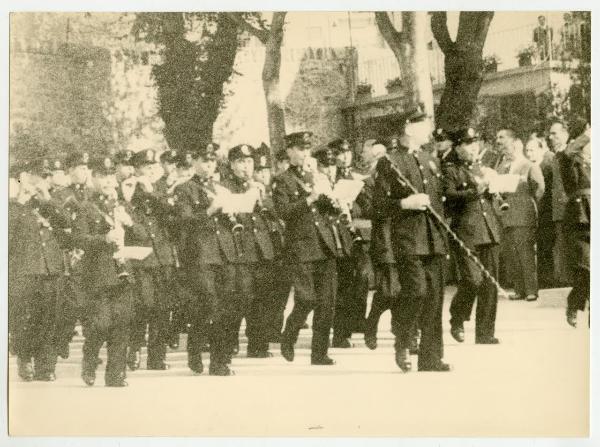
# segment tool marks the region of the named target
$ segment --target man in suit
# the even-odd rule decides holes
[[[133,312],[133,294],[130,262],[121,258],[115,259],[115,254],[124,244],[125,227],[132,224],[130,217],[119,200],[114,184],[114,169],[102,159],[95,160],[93,173],[94,193],[89,199],[81,205],[76,218],[73,223],[73,235],[74,245],[84,251],[81,263],[81,281],[86,294],[82,319],[84,337],[82,371],[82,379],[89,386],[95,385],[97,361],[101,346],[106,342],[108,359],[106,364],[105,385],[111,387],[126,387],[126,360],[130,326]]]
[[[504,194],[509,208],[501,213],[501,219],[503,230],[502,242],[505,259],[514,282],[515,292],[510,299],[525,299],[530,302],[538,299],[538,288],[536,258],[536,230],[538,223],[538,204],[544,193],[544,179],[540,168],[525,158],[521,141],[516,138],[514,132],[510,129],[502,129],[497,134],[497,143],[504,154],[496,170],[499,174],[511,174],[519,176],[519,182],[515,192]]]
[[[407,113],[403,133],[398,142],[400,146],[378,161],[374,195],[374,208],[391,219],[391,238],[401,291],[392,306],[392,329],[395,336],[395,358],[398,366],[404,373],[412,369],[409,350],[412,334],[418,323],[422,333],[419,347],[418,362],[418,371],[450,371],[450,366],[443,361],[442,318],[443,289],[444,285],[443,260],[447,252],[445,235],[426,208],[430,207],[443,216],[442,195],[438,160],[421,148],[431,139],[431,121],[419,106]]]
[[[54,382],[57,357],[57,342],[61,336],[59,317],[61,288],[64,269],[63,249],[71,245],[70,232],[70,218],[66,216],[58,203],[50,197],[47,183],[44,177],[42,160],[33,160],[20,167],[20,184],[17,196],[10,209],[8,231],[10,317],[12,346],[17,358],[19,375],[23,381],[37,380]]]
[[[555,286],[564,286],[569,284],[567,269],[568,260],[565,255],[567,249],[565,239],[565,231],[563,231],[563,222],[566,204],[568,199],[564,189],[558,159],[556,158],[551,162],[552,172],[552,183],[546,185],[546,189],[550,190],[552,206],[552,218],[555,235],[553,249],[554,279]],[[569,133],[565,124],[560,121],[553,121],[548,130],[548,137],[552,151],[556,155],[560,153],[566,149],[569,138]]]
[[[498,278],[499,254],[499,246],[501,229],[493,207],[493,197],[487,190],[488,184],[477,160],[479,153],[479,139],[472,127],[455,132],[452,136],[454,146],[451,153],[446,157],[442,166],[443,172],[443,185],[447,214],[451,219],[451,227],[461,240],[475,255],[494,277]],[[452,301],[450,308],[451,318],[451,334],[459,342],[464,341],[464,321],[469,319],[473,302],[477,298],[476,323],[476,344],[496,344],[500,341],[494,336],[497,302],[497,290],[491,281],[485,277],[457,244],[453,243],[459,274],[458,290]]]
[[[294,288],[294,307],[287,319],[281,339],[281,353],[287,361],[294,361],[294,345],[308,314],[314,309],[313,334],[311,345],[311,365],[332,365],[336,362],[328,356],[329,335],[333,318],[337,286],[336,259],[349,255],[352,243],[351,238],[346,229],[338,223],[330,199],[323,194],[323,189],[314,182],[312,174],[304,171],[303,167],[312,145],[310,132],[296,132],[286,136],[285,141],[291,166],[274,180],[273,187],[273,197],[276,211],[286,224],[286,241],[289,265],[292,271]]]
[[[190,325],[188,329],[188,365],[195,374],[203,373],[202,349],[208,338],[210,345],[209,375],[228,376],[234,374],[228,365],[231,360],[231,334],[240,304],[236,299],[235,277],[231,274],[239,260],[232,232],[235,222],[221,212],[227,198],[223,193],[223,187],[214,182],[214,175],[217,167],[214,146],[210,144],[202,144],[192,155],[195,174],[191,179],[175,188],[175,203],[179,224],[181,245],[186,247],[181,258],[182,264],[194,296],[188,307]]]

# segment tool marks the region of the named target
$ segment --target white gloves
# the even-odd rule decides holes
[[[402,209],[413,210],[417,210],[422,211],[426,209],[426,207],[430,205],[430,199],[428,195],[423,193],[416,193],[418,194],[413,194],[405,198],[400,200],[400,205]]]

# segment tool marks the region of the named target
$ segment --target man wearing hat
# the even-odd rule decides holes
[[[12,348],[17,356],[19,377],[25,381],[37,380],[54,382],[57,357],[57,347],[55,343],[58,337],[57,313],[61,290],[60,286],[64,271],[62,248],[71,245],[70,230],[70,219],[64,213],[60,206],[50,197],[43,160],[33,160],[19,168],[20,187],[17,196],[10,209],[8,246],[9,262],[9,317]]]
[[[453,143],[448,132],[442,128],[437,128],[433,133],[433,142],[434,154],[439,158],[441,162],[446,158],[452,149]]]
[[[127,202],[127,210],[132,219],[132,225],[125,230],[125,245],[152,247],[152,253],[144,259],[131,261],[135,282],[136,299],[129,343],[128,366],[132,369],[139,367],[139,351],[145,339],[146,327],[148,325],[148,348],[147,369],[164,370],[169,366],[165,363],[169,316],[172,290],[170,286],[172,280],[175,261],[167,229],[169,215],[172,211],[172,206],[160,200],[155,194],[151,176],[156,163],[154,150],[148,149],[134,154],[131,159],[131,164],[135,168],[137,184],[129,202]]]
[[[268,228],[269,234],[273,248],[274,259],[267,268],[263,270],[264,277],[258,280],[258,285],[257,293],[263,293],[267,294],[266,318],[269,341],[275,343],[279,343],[284,323],[284,313],[288,300],[291,287],[290,275],[287,269],[286,254],[284,248],[285,224],[275,212],[271,184],[271,165],[270,148],[263,142],[255,152],[255,180],[263,184],[264,192],[260,209],[260,214]]]
[[[254,172],[254,148],[243,143],[229,150],[228,157],[231,175],[221,183],[234,195],[248,195],[247,201],[255,203],[253,212],[235,213],[235,219],[242,227],[234,232],[234,240],[240,261],[233,266],[232,273],[235,279],[235,291],[240,296],[233,299],[242,305],[232,332],[232,344],[235,348],[238,344],[238,335],[242,317],[247,321],[246,333],[248,340],[247,357],[264,358],[273,356],[269,351],[269,336],[267,322],[267,307],[270,303],[271,276],[273,272],[274,249],[268,226],[261,211],[266,190],[262,184],[253,180]]]
[[[349,340],[353,332],[364,332],[364,326],[369,288],[369,277],[372,273],[372,268],[368,253],[369,227],[363,225],[363,229],[356,229],[350,220],[369,217],[371,205],[371,194],[364,187],[354,202],[348,206],[350,213],[348,225],[354,241],[351,257],[338,260],[338,291],[334,321],[334,336],[331,346],[341,348],[348,348],[352,346]],[[353,154],[349,141],[345,139],[336,139],[327,144],[333,150],[337,168],[336,183],[342,180],[364,180],[363,176],[355,173],[352,166]]]
[[[304,160],[310,155],[312,133],[308,132],[296,132],[286,136],[285,140],[290,163],[288,170],[276,178],[273,185],[275,209],[286,225],[286,241],[288,256],[293,277],[294,291],[294,307],[287,319],[281,339],[281,353],[287,361],[294,361],[294,348],[299,332],[311,310],[314,310],[313,327],[313,335],[311,345],[311,364],[316,365],[331,365],[335,363],[328,355],[329,335],[332,323],[337,286],[336,259],[350,255],[352,241],[347,231],[338,221],[338,216],[328,215],[316,203],[324,191],[315,183],[311,174],[303,171]]]
[[[499,248],[501,228],[493,206],[493,196],[488,190],[489,183],[478,161],[479,147],[479,137],[471,127],[451,134],[453,145],[452,151],[445,157],[443,165],[443,188],[446,199],[445,208],[450,219],[452,228],[465,245],[471,250],[494,277],[498,279],[499,261]],[[484,277],[482,273],[466,255],[464,251],[453,242],[451,246],[454,251],[459,273],[457,292],[453,298],[450,310],[451,335],[459,342],[464,342],[464,321],[469,320],[473,303],[477,298],[475,341],[480,344],[498,344],[498,339],[494,337],[497,302],[497,291],[493,283]]]
[[[449,365],[443,362],[442,319],[442,307],[444,283],[443,260],[446,253],[446,236],[426,209],[430,207],[443,216],[439,161],[421,148],[431,139],[431,121],[420,106],[407,113],[403,133],[399,140],[399,149],[388,152],[388,156],[379,160],[374,195],[374,208],[384,216],[391,217],[391,240],[396,260],[398,277],[401,288],[400,294],[392,305],[392,329],[395,336],[396,363],[404,373],[412,369],[409,351],[412,334],[418,323],[422,332],[418,357],[418,371],[450,371]]]
[[[181,261],[194,296],[189,306],[190,325],[188,331],[188,365],[194,373],[199,374],[203,372],[202,355],[202,348],[208,337],[210,341],[211,361],[208,374],[227,376],[234,373],[229,367],[231,330],[236,319],[237,303],[230,301],[231,295],[223,292],[231,287],[230,265],[238,262],[232,231],[235,223],[221,212],[226,198],[223,187],[215,183],[216,155],[212,147],[208,145],[193,153],[195,174],[191,179],[175,188],[175,203],[177,215],[179,219],[181,246],[186,248],[181,254]]]
[[[86,293],[82,320],[84,337],[82,369],[82,379],[89,386],[94,386],[98,355],[103,343],[107,343],[107,359],[104,385],[112,387],[126,387],[126,363],[127,347],[133,310],[133,293],[130,273],[132,269],[128,260],[115,257],[115,253],[124,246],[124,238],[125,228],[132,225],[131,217],[126,213],[123,203],[119,201],[114,182],[114,168],[103,158],[98,158],[93,165],[93,179],[94,191],[88,201],[82,203],[73,224],[73,237],[75,246],[81,248],[84,252],[81,262],[81,282]]]

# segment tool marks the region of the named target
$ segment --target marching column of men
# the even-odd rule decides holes
[[[464,327],[476,299],[475,343],[496,345],[495,328],[498,293],[491,278],[498,278],[501,234],[518,235],[522,225],[498,211],[500,195],[490,193],[490,168],[483,167],[478,135],[471,129],[431,132],[431,120],[419,107],[408,113],[400,135],[387,145],[375,140],[362,154],[369,168],[364,176],[354,170],[349,140],[337,139],[315,150],[312,132],[296,132],[285,136],[285,149],[271,160],[268,146],[237,145],[228,151],[226,167],[218,166],[216,142],[209,142],[181,151],[118,151],[113,158],[96,157],[70,147],[65,160],[31,160],[11,166],[13,194],[9,206],[9,327],[11,352],[17,356],[19,376],[24,380],[54,381],[57,356],[67,358],[78,319],[82,325],[84,339],[81,377],[87,385],[94,386],[101,347],[107,343],[105,386],[126,387],[126,371],[140,368],[142,347],[147,346],[147,369],[168,370],[167,347],[177,349],[181,333],[187,332],[187,364],[195,375],[204,372],[203,352],[210,351],[209,375],[232,376],[232,357],[238,353],[242,320],[246,320],[247,357],[270,358],[269,343],[279,343],[283,358],[294,362],[297,339],[312,311],[311,365],[334,365],[328,347],[351,348],[351,334],[362,331],[367,347],[376,350],[379,319],[384,310],[391,309],[396,363],[403,373],[412,370],[411,354],[418,354],[418,371],[450,371],[443,354],[442,313],[447,258],[451,252],[458,270],[457,290],[450,307],[450,333],[458,342],[464,342]],[[572,270],[575,286],[568,299],[567,320],[573,327],[589,296],[589,131],[556,156],[568,198]],[[508,199],[517,213],[520,195],[541,195],[537,171],[522,163],[524,180]],[[501,145],[508,156],[498,164],[500,173],[511,172],[519,157],[507,130]],[[517,294],[534,299],[538,287],[523,278],[517,282]],[[362,185],[360,192],[344,202],[335,192],[357,182]],[[450,239],[438,216],[443,216],[462,244]],[[284,310],[292,289],[295,303],[285,322]],[[368,317],[367,296],[370,288],[376,289]],[[476,256],[487,272],[476,265],[464,247]],[[523,265],[531,255],[529,246],[523,246]],[[424,150],[433,136],[436,151]]]

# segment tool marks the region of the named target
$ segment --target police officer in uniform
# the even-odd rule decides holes
[[[267,306],[269,305],[268,280],[271,273],[274,256],[274,250],[268,226],[260,212],[265,192],[264,185],[254,181],[254,148],[245,144],[232,147],[228,153],[230,176],[221,182],[234,195],[246,195],[248,203],[254,203],[253,212],[235,213],[235,219],[242,227],[234,232],[234,241],[241,261],[235,272],[237,286],[239,290],[241,307],[232,334],[234,338],[231,343],[237,344],[239,339],[239,331],[242,318],[247,320],[246,334],[248,338],[247,356],[253,358],[264,358],[271,357],[267,327]]]
[[[137,184],[127,208],[134,224],[126,230],[125,245],[152,247],[152,253],[145,259],[131,261],[135,278],[136,306],[129,349],[139,349],[135,342],[144,338],[148,324],[148,349],[147,368],[154,370],[165,370],[169,368],[165,362],[171,296],[173,292],[171,286],[175,265],[175,260],[167,228],[172,211],[169,204],[161,201],[154,191],[154,187],[150,175],[155,163],[155,152],[150,149],[136,153],[132,158],[132,164],[136,170]]]
[[[234,372],[229,368],[231,332],[237,317],[236,311],[240,305],[231,298],[238,296],[231,289],[233,283],[231,271],[235,271],[235,264],[237,257],[232,232],[233,222],[221,212],[224,202],[223,187],[216,184],[213,178],[216,168],[216,156],[213,145],[201,145],[199,152],[194,152],[193,162],[196,174],[189,180],[175,188],[175,200],[180,229],[181,244],[189,247],[181,259],[195,299],[189,306],[190,327],[188,329],[188,365],[195,374],[203,373],[202,348],[208,336],[210,343],[211,361],[208,374],[215,375],[230,375]]]
[[[264,191],[259,212],[267,227],[273,248],[273,259],[268,267],[262,270],[264,276],[257,280],[256,293],[267,293],[267,305],[265,310],[268,315],[266,319],[269,342],[279,343],[284,323],[284,313],[290,293],[291,285],[289,273],[287,268],[284,247],[285,224],[275,211],[272,194],[271,177],[270,148],[263,143],[255,152],[255,173],[254,178],[263,185]]]
[[[56,345],[60,333],[57,326],[61,289],[60,281],[64,273],[62,248],[70,244],[70,221],[59,206],[49,195],[47,182],[43,177],[43,167],[42,160],[32,160],[21,167],[19,192],[13,204],[9,218],[9,269],[11,306],[9,320],[12,326],[10,330],[12,337],[13,349],[17,357],[19,375],[23,381],[37,380],[54,382],[57,357]]]
[[[451,227],[465,245],[471,250],[494,277],[498,278],[499,261],[500,225],[493,207],[493,196],[487,191],[488,185],[484,171],[477,161],[479,150],[479,139],[473,128],[459,130],[453,134],[453,150],[445,159],[442,166],[444,175],[443,182],[446,209],[452,220]],[[491,281],[485,278],[481,272],[454,242],[452,246],[456,258],[459,272],[458,288],[450,306],[451,320],[451,334],[459,343],[464,341],[464,321],[469,319],[473,303],[477,298],[476,323],[476,344],[496,344],[500,341],[494,336],[497,304],[497,290]]]
[[[286,136],[285,140],[290,163],[289,169],[275,179],[273,187],[273,198],[278,215],[285,221],[287,252],[293,277],[294,291],[294,307],[287,319],[281,341],[281,353],[287,361],[294,361],[294,345],[308,314],[314,309],[313,334],[311,345],[311,364],[316,365],[331,365],[335,363],[328,355],[329,335],[332,323],[337,286],[336,259],[350,254],[352,240],[344,226],[340,225],[327,205],[327,199],[314,182],[311,174],[303,171],[303,167],[311,146],[311,132],[297,132]]]
[[[589,124],[587,124],[583,133],[573,140],[563,152],[559,152],[557,156],[565,192],[568,198],[565,208],[564,221],[564,228],[570,229],[566,235],[568,251],[568,265],[572,279],[573,287],[568,297],[566,314],[567,322],[575,328],[577,324],[577,311],[585,309],[586,304],[590,299],[590,238],[591,216],[591,140]]]
[[[409,351],[411,335],[418,322],[422,332],[419,349],[418,362],[418,371],[450,371],[450,366],[443,362],[442,321],[442,308],[444,281],[443,260],[447,250],[445,236],[432,217],[426,210],[429,205],[442,216],[443,212],[439,161],[421,147],[429,141],[431,134],[431,122],[419,106],[408,113],[404,130],[398,149],[378,161],[374,195],[374,207],[391,219],[391,239],[397,265],[398,277],[401,288],[400,294],[392,305],[392,329],[395,336],[396,363],[403,372],[407,372],[412,368]],[[395,170],[399,170],[418,192],[413,192],[406,182],[399,177]]]
[[[102,159],[97,159],[93,171],[94,195],[87,201],[82,204],[73,225],[74,244],[84,251],[81,267],[81,280],[86,292],[86,297],[82,319],[84,337],[82,369],[82,379],[89,386],[95,385],[97,360],[102,344],[107,343],[107,359],[105,377],[105,385],[111,387],[126,387],[126,360],[129,332],[133,311],[133,292],[131,282],[131,267],[128,261],[121,258],[115,259],[114,254],[124,245],[125,227],[132,224],[131,219],[119,201],[114,185],[114,169]]]

